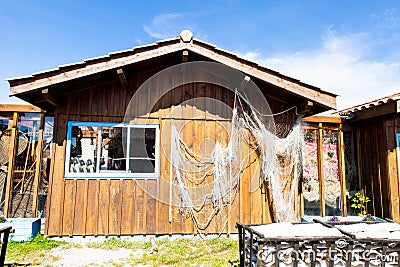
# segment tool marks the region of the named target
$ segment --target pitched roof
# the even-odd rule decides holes
[[[380,106],[386,104],[399,100],[400,100],[400,93],[396,93],[391,95],[380,98],[361,104],[351,107],[335,112],[343,116],[351,114],[356,112],[365,110]]]
[[[339,114],[341,116],[346,116],[346,120],[351,123],[356,122],[362,121],[366,121],[366,120],[383,116],[397,116],[400,112],[400,93],[396,93],[391,95],[380,98],[358,105],[335,112],[335,114]]]
[[[304,83],[299,80],[286,76],[278,72],[260,65],[256,63],[245,59],[235,54],[219,48],[213,45],[191,37],[189,41],[183,38],[181,33],[180,37],[159,41],[155,43],[147,45],[134,47],[130,49],[111,53],[107,55],[83,60],[85,61],[60,66],[57,68],[31,74],[33,75],[7,79],[10,85],[10,96],[17,96],[32,91],[46,88],[53,85],[95,74],[101,72],[114,69],[144,61],[165,55],[184,50],[198,54],[209,59],[229,66],[242,72],[276,86],[287,92],[303,97],[317,103],[326,109],[336,108],[336,94],[325,91],[317,87]]]

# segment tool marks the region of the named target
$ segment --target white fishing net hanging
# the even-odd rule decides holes
[[[294,109],[282,114],[291,117],[289,123],[280,124],[278,133],[272,133],[270,124],[265,122],[263,116],[268,116],[259,113],[249,102],[245,96],[235,91],[235,101],[230,124],[229,143],[224,147],[217,140],[212,151],[208,157],[197,154],[185,144],[177,128],[172,125],[171,136],[171,188],[177,188],[178,192],[171,192],[171,202],[179,203],[180,212],[193,219],[194,224],[198,230],[205,230],[215,215],[225,209],[229,210],[236,196],[243,173],[255,163],[249,159],[256,157],[261,170],[260,177],[251,177],[251,179],[260,179],[268,185],[268,189],[271,195],[275,221],[279,222],[296,220],[294,205],[301,167],[300,154],[303,137],[302,129],[299,120],[295,123],[296,118]],[[204,209],[207,205],[211,205],[212,209]],[[210,213],[204,215],[205,210]]]

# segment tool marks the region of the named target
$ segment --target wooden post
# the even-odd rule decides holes
[[[29,158],[30,150],[31,146],[28,144],[27,150],[28,149],[26,154],[24,167],[23,171],[23,175],[21,181],[21,183],[20,194],[23,194],[25,186],[25,177],[26,175],[28,162]]]
[[[37,123],[35,120],[33,123],[32,136],[32,140],[30,146],[31,144],[31,157],[34,157],[35,155],[35,143],[37,127]],[[40,128],[40,125],[39,126]]]
[[[342,202],[341,200],[342,206],[342,216],[347,216],[347,206],[346,191],[347,191],[346,187],[345,166],[345,162],[344,139],[343,135],[342,124],[340,124],[338,134],[338,156],[339,172],[339,176],[341,188],[341,196]]]
[[[295,216],[296,220],[301,220],[301,208],[300,208],[298,196],[299,196],[299,189],[298,191],[300,181],[300,177],[299,176],[297,180],[295,179],[297,182],[291,186],[295,186],[294,202],[294,206]],[[296,158],[293,169],[293,177],[296,177],[298,172],[298,160],[299,154],[296,154]]]
[[[6,187],[5,198],[4,209],[4,213],[6,217],[10,217],[10,207],[12,188],[13,184],[14,168],[15,158],[17,154],[18,142],[18,129],[17,125],[18,121],[18,113],[14,111],[13,115],[13,119],[11,125],[11,136],[9,152],[9,158],[7,172]]]
[[[304,197],[303,190],[302,188],[299,196],[299,204],[300,214],[300,218],[303,218],[305,216],[304,211]]]
[[[44,113],[40,113],[40,121],[38,139],[36,150],[35,169],[35,174],[33,184],[33,194],[32,213],[32,217],[36,217],[37,216],[38,208],[38,202],[39,184],[41,173],[42,160],[43,152],[42,154],[43,147],[43,143],[44,121],[44,117],[45,117]]]
[[[318,174],[319,181],[320,205],[320,216],[325,216],[325,198],[324,177],[324,168],[323,147],[323,134],[322,123],[319,123],[318,127],[317,144]]]
[[[361,132],[360,128],[357,128],[356,133],[356,143],[357,167],[358,185],[358,189],[361,190],[365,189],[365,186],[363,182],[363,174],[362,170],[363,166],[363,163],[361,155],[362,155],[361,142]]]
[[[11,232],[12,228],[12,226],[6,226],[2,228],[1,227],[0,232],[2,235],[3,236],[1,241],[2,245],[1,243],[0,263],[0,266],[4,266],[5,259],[6,255],[8,241],[10,232]]]

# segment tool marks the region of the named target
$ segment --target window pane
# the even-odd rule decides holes
[[[122,137],[127,135],[122,133],[127,131],[125,127],[102,127],[101,136],[102,138],[101,149],[100,172],[121,171],[126,171],[126,159],[124,155],[124,151],[123,146]]]
[[[323,133],[323,152],[324,178],[325,204],[326,216],[341,215],[341,189],[339,176],[338,153],[338,131],[324,130]]]
[[[97,137],[98,127],[84,126],[72,126],[71,143],[70,152],[71,150],[70,159],[70,172],[76,172],[80,173],[91,172],[96,172],[96,168],[95,159],[97,152]]]
[[[318,167],[317,144],[317,130],[306,130],[304,138],[303,149],[303,173],[302,190],[304,198],[304,215],[320,215],[320,197],[319,190]]]
[[[151,125],[131,125],[91,122],[93,123],[72,122],[70,126],[69,138],[68,142],[70,147],[68,148],[70,162],[65,163],[69,166],[65,167],[71,175],[70,177],[81,177],[75,173],[81,173],[83,177],[130,177],[129,173],[136,174],[154,175],[156,171],[156,141],[158,129]]]
[[[155,173],[155,156],[156,152],[155,148],[156,144],[156,128],[130,128],[130,140],[129,159],[130,157],[129,165],[129,169],[131,173]]]

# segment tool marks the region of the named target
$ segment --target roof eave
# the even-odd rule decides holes
[[[61,66],[57,69],[36,73],[28,76],[17,78],[7,79],[10,85],[10,96],[14,96],[47,87],[74,79],[80,78],[104,71],[111,70],[150,59],[179,51],[185,49],[204,56],[212,60],[229,66],[249,75],[281,88],[287,91],[315,102],[320,106],[326,109],[336,109],[336,94],[324,91],[314,86],[303,83],[300,81],[284,75],[234,54],[219,48],[211,44],[195,39],[191,42],[187,43],[182,42],[179,38],[172,38],[174,39],[162,40],[156,43],[132,48],[133,49],[112,53],[106,56],[88,59],[78,63]]]
[[[286,79],[286,76],[276,74],[272,71],[265,71],[265,67],[258,65],[258,64],[239,57],[237,55],[227,52],[230,56],[229,57],[219,53],[215,52],[210,44],[204,43],[207,47],[200,46],[194,43],[187,46],[188,50],[205,56],[218,62],[224,64],[241,71],[247,74],[260,79],[296,94],[319,103],[322,107],[329,109],[336,109],[336,96],[338,95],[332,93],[323,91],[316,87],[302,83],[293,79]],[[239,61],[235,60],[239,58]]]
[[[44,77],[35,77],[35,74],[22,78],[27,79],[33,78],[31,82],[22,82],[21,79],[13,78],[15,79],[7,79],[10,85],[10,96],[16,96],[19,94],[50,86],[70,80],[85,77],[100,72],[118,68],[127,65],[136,63],[160,56],[176,52],[185,48],[187,44],[181,43],[176,43],[174,44],[169,44],[165,46],[160,46],[156,48],[138,53],[135,53],[127,57],[119,58],[111,58],[107,61],[104,61],[104,57],[93,58],[88,60],[90,62],[84,61],[85,65],[83,68],[77,68],[57,73],[53,75],[45,75],[51,73],[41,72],[38,74]],[[103,60],[100,62],[93,62],[98,59]],[[145,47],[143,46],[138,49],[142,49]],[[57,69],[53,69],[53,73]],[[71,64],[67,66],[72,66]]]
[[[343,116],[347,116],[348,118],[347,120],[352,123],[355,122],[361,121],[378,117],[396,114],[396,115],[400,114],[400,99],[396,99],[398,100],[389,101],[389,102],[363,109],[354,111],[350,113],[344,114],[341,115]]]

